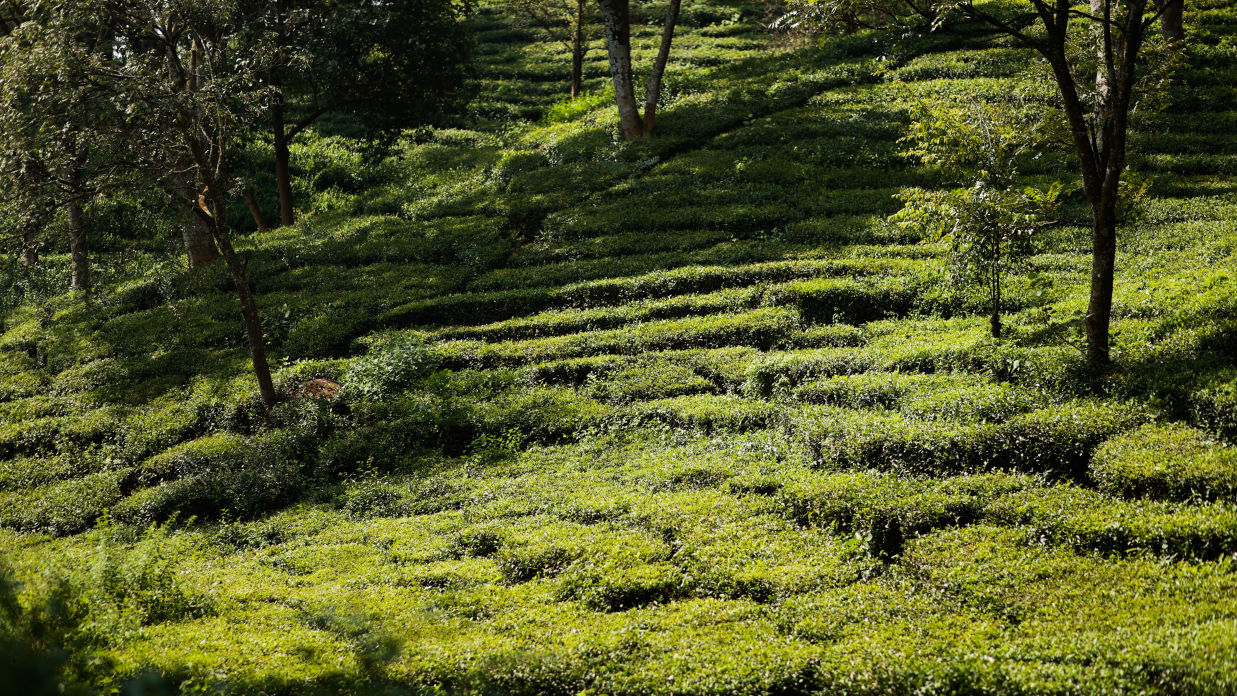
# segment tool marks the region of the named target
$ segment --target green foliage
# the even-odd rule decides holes
[[[440,357],[414,335],[397,335],[372,347],[366,356],[353,362],[343,378],[347,393],[357,399],[373,399],[394,396],[434,370],[439,363]]]
[[[929,166],[939,168],[947,178],[962,182],[965,187],[943,191],[930,191],[918,188],[904,189],[899,195],[906,206],[891,219],[904,229],[915,230],[929,242],[949,241],[952,277],[958,283],[977,282],[990,297],[993,337],[1001,336],[1002,287],[1011,262],[1028,255],[1033,249],[1033,235],[1041,225],[1053,221],[1062,191],[1060,182],[1043,189],[1018,186],[1019,173],[1018,161],[1042,143],[1032,124],[1007,117],[1007,106],[973,102],[969,105],[923,104],[912,121],[910,134],[904,140],[912,144],[908,152]]]
[[[857,411],[826,407],[807,408],[796,414],[787,428],[800,443],[808,457],[819,466],[832,469],[860,469],[869,467],[920,475],[934,475],[1010,469],[1077,479],[1084,478],[1093,450],[1105,440],[1134,427],[1147,418],[1136,409],[1097,404],[1075,403],[1015,415],[1002,423],[959,424],[951,421],[917,420],[889,413]]]
[[[543,120],[548,124],[566,123],[576,121],[588,114],[601,108],[609,107],[613,102],[614,98],[612,90],[584,94],[575,98],[568,98],[554,104],[543,114]]]
[[[1205,500],[1230,498],[1237,489],[1237,450],[1217,443],[1201,432],[1181,425],[1152,425],[1143,427],[1127,436],[1106,442],[1096,453],[1091,469],[1091,475],[1101,489],[1123,496],[1180,500],[1201,499]]]

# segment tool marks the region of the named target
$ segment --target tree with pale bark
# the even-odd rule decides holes
[[[644,109],[642,114],[636,97],[631,38],[631,0],[599,0],[606,38],[610,69],[622,131],[628,140],[639,140],[651,134],[654,129],[663,80],[683,0],[670,0],[667,6],[659,50],[653,64],[646,89]]]

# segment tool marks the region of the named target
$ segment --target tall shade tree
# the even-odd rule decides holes
[[[261,105],[269,100],[269,90],[261,78],[271,66],[273,50],[267,45],[244,45],[245,20],[255,8],[242,0],[100,0],[96,3],[66,2],[78,12],[107,17],[115,28],[114,65],[109,70],[128,118],[125,133],[141,144],[146,167],[166,173],[165,189],[181,198],[183,203],[198,219],[201,230],[208,230],[228,269],[237,297],[261,397],[268,406],[276,401],[258,310],[244,263],[234,250],[226,213],[239,187],[233,170],[242,139],[261,115]]]
[[[277,0],[253,4],[243,37],[250,46],[268,46],[272,60],[262,78],[269,86],[269,118],[282,225],[295,224],[295,204],[291,182],[290,144],[327,112],[345,112],[357,119],[370,139],[386,144],[403,129],[428,124],[462,107],[468,96],[472,39],[463,20],[471,8],[469,0]]]
[[[571,56],[570,93],[572,98],[578,97],[582,89],[583,64],[589,48],[590,23],[593,7],[588,0],[511,0],[511,10],[516,16],[518,21],[534,24],[542,29],[554,40],[562,44]]]
[[[107,83],[113,38],[108,23],[72,15],[36,3],[0,5],[0,26],[6,30],[0,40],[0,199],[5,200],[10,226],[21,230],[24,262],[34,262],[36,245],[35,232],[58,208],[63,214],[69,238],[73,290],[87,290],[91,284],[85,209],[91,200],[120,181],[129,166],[124,138],[115,137],[120,112]]]
[[[1110,363],[1109,335],[1116,264],[1118,212],[1123,175],[1126,171],[1131,110],[1151,71],[1147,53],[1149,42],[1156,37],[1151,28],[1165,16],[1180,9],[1184,0],[1017,0],[1009,3],[990,0],[904,0],[903,16],[916,19],[933,18],[931,25],[918,22],[913,26],[939,26],[954,18],[984,24],[1043,56],[1055,80],[1071,139],[1082,173],[1082,189],[1092,209],[1092,262],[1090,295],[1085,319],[1088,361],[1095,367]],[[856,0],[802,0],[797,4],[853,7]],[[872,0],[872,7],[884,10],[889,4],[882,0]]]
[[[631,53],[631,15],[630,0],[599,0],[606,37],[610,68],[621,127],[627,140],[638,140],[650,135],[654,128],[658,101],[660,97],[661,86],[683,0],[669,0],[659,51],[654,62],[646,90],[644,112],[642,116],[635,94],[634,75]]]

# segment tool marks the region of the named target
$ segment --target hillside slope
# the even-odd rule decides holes
[[[484,5],[474,20],[482,66],[470,128],[416,132],[382,162],[326,128],[295,152],[308,215],[297,227],[246,237],[246,254],[287,401],[269,412],[259,407],[224,270],[191,274],[157,245],[102,254],[98,296],[39,295],[5,312],[0,339],[0,546],[31,607],[55,607],[70,672],[111,687],[135,678],[182,693],[520,693],[661,694],[1233,693],[1237,688],[1237,158],[1233,153],[1237,12],[1220,0],[1190,3],[1191,51],[1162,110],[1141,116],[1132,168],[1154,179],[1142,216],[1122,230],[1115,316],[1116,364],[1108,374],[1089,373],[1074,341],[1085,302],[1090,243],[1082,227],[1053,229],[1009,284],[1006,340],[988,339],[982,298],[947,282],[944,245],[926,244],[886,221],[900,187],[939,185],[940,175],[915,164],[900,145],[913,105],[926,98],[988,99],[1036,110],[1053,99],[1030,55],[973,32],[914,41],[867,33],[799,47],[774,44],[745,2],[695,2],[676,43],[657,136],[632,145],[618,139],[598,41],[585,68],[591,96],[566,102],[562,48]],[[1069,153],[1047,149],[1030,176],[1073,181]],[[640,29],[637,61],[649,62],[658,32],[655,15]],[[31,288],[52,287],[67,262],[52,255]]]

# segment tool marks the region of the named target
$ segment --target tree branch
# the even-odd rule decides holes
[[[286,141],[291,141],[298,135],[315,122],[320,117],[328,111],[328,107],[319,106],[312,111],[287,130],[285,137]]]

